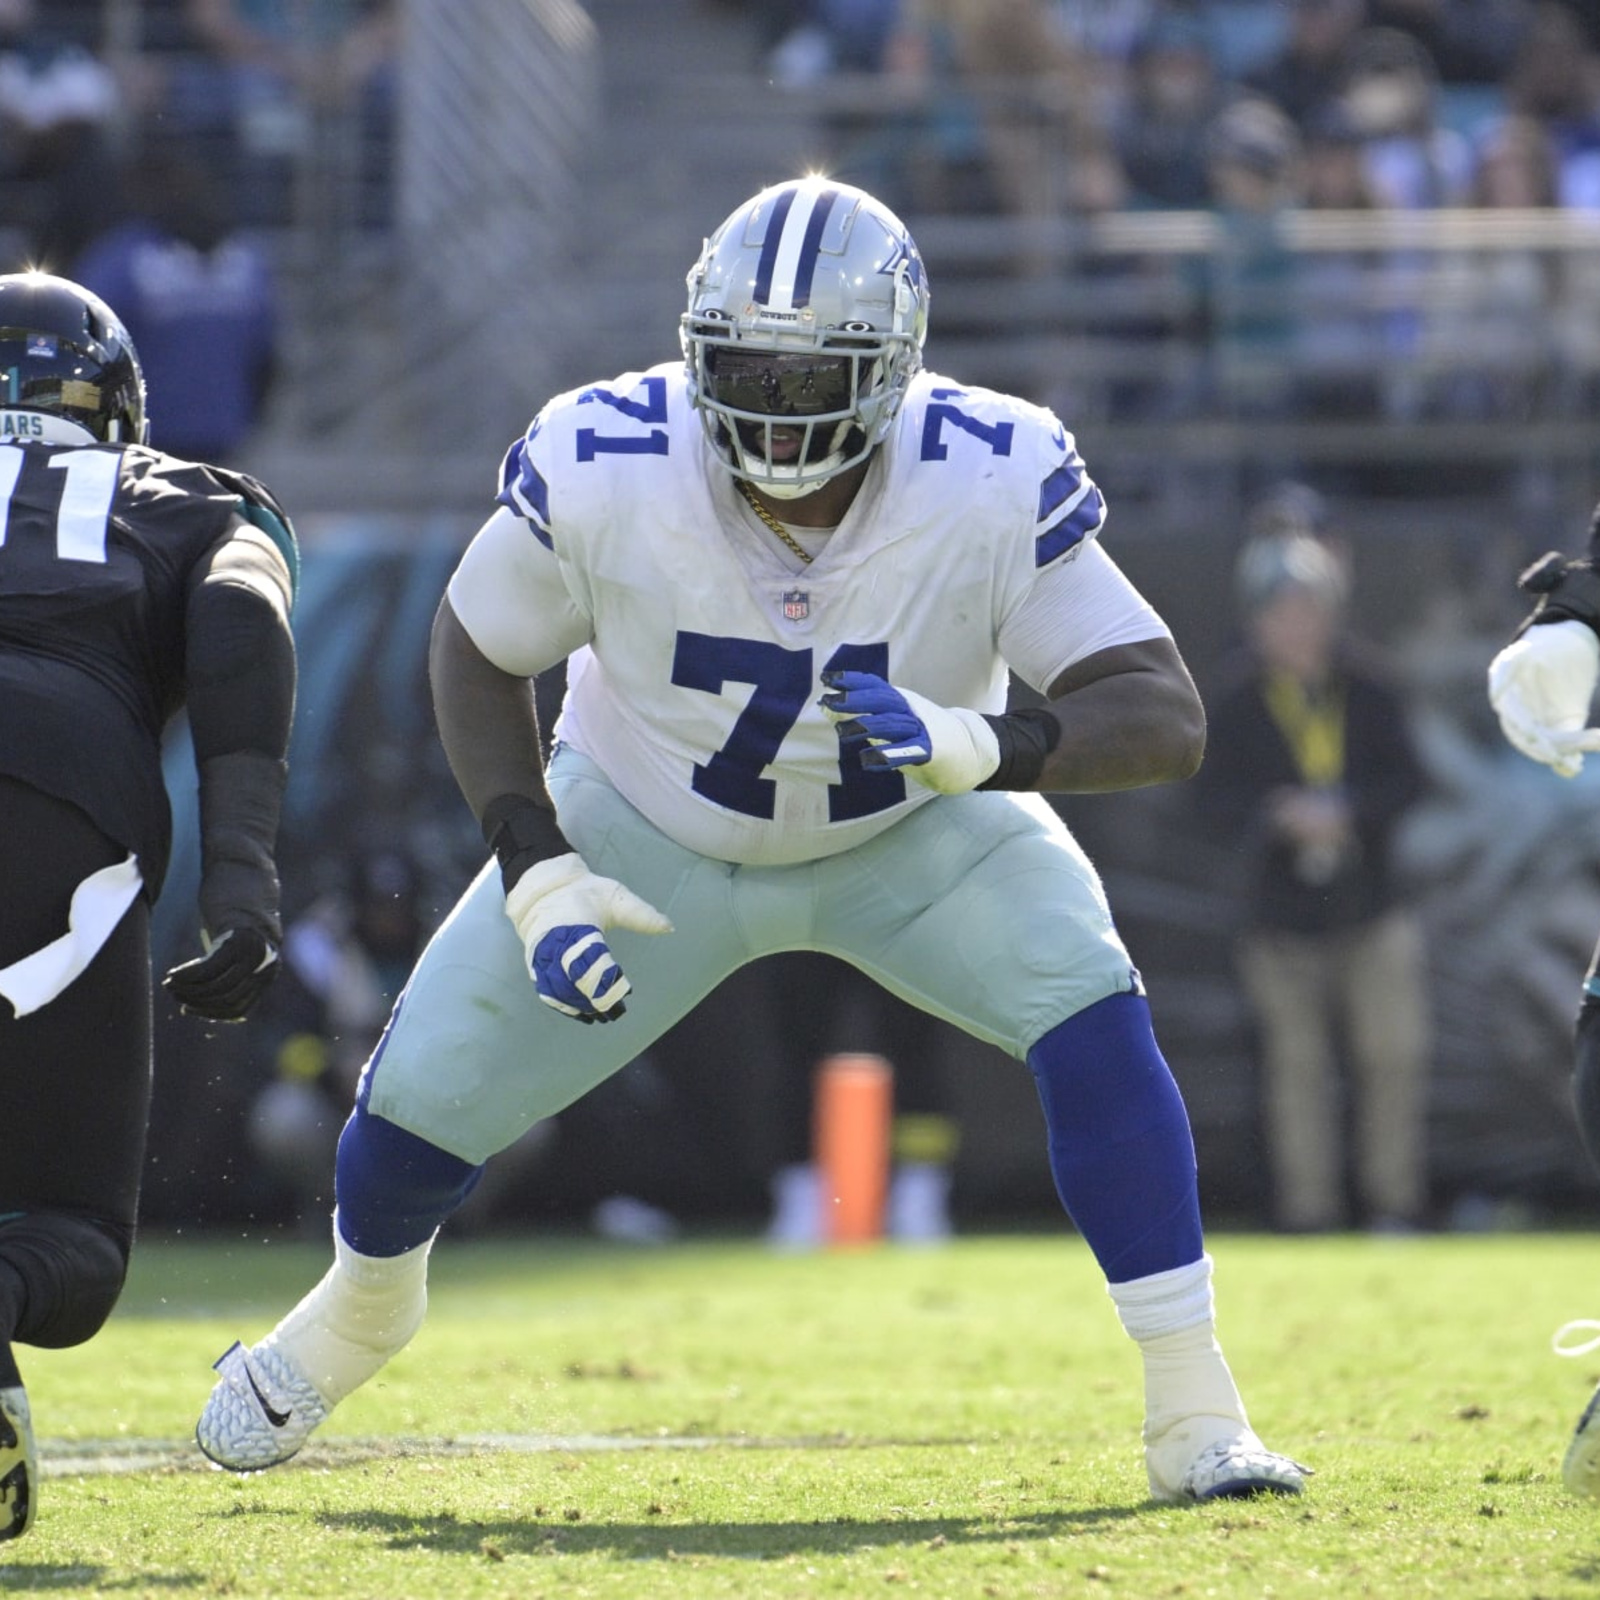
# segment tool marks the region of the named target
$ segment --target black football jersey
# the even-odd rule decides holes
[[[171,816],[161,770],[161,731],[183,702],[186,669],[185,620],[188,588],[240,509],[240,498],[203,465],[179,460],[141,446],[29,444],[0,444],[0,771],[78,806],[111,838],[137,852],[149,896],[158,894],[170,852]]]

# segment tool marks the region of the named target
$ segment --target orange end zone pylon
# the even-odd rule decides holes
[[[890,1062],[874,1054],[842,1053],[825,1057],[818,1067],[814,1100],[814,1152],[823,1187],[823,1237],[830,1247],[868,1243],[882,1237],[889,1171],[893,1081]]]

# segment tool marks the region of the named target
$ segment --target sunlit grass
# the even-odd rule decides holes
[[[1600,1357],[1565,1363],[1549,1353],[1550,1332],[1570,1316],[1600,1313],[1600,1241],[1588,1235],[1295,1240],[1214,1236],[1222,1337],[1261,1434],[1318,1471],[1306,1498],[1171,1509],[1148,1502],[1139,1447],[1138,1363],[1089,1256],[1073,1238],[967,1238],[946,1249],[779,1256],[747,1242],[701,1241],[650,1251],[578,1241],[439,1244],[428,1323],[409,1349],[336,1413],[299,1462],[246,1479],[206,1469],[187,1438],[210,1385],[209,1364],[234,1337],[257,1338],[325,1269],[325,1251],[287,1243],[143,1241],[123,1306],[99,1340],[76,1352],[21,1352],[48,1469],[36,1531],[0,1554],[0,1588],[75,1595],[768,1597],[912,1593],[937,1596],[1351,1596],[1592,1597],[1600,1583],[1600,1508],[1566,1496],[1557,1469],[1572,1424],[1600,1373]]]

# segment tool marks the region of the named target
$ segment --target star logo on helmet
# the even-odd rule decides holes
[[[919,252],[909,236],[902,235],[894,241],[894,250],[878,270],[880,274],[895,277],[903,263],[906,270],[906,278],[914,288],[920,289],[924,281],[925,269]]]

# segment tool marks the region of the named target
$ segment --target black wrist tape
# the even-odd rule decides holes
[[[485,809],[481,822],[484,837],[499,862],[503,885],[508,893],[520,877],[538,862],[571,852],[573,848],[562,832],[553,809],[526,796],[508,794],[492,800]]]
[[[1550,552],[1528,567],[1518,578],[1518,586],[1523,592],[1538,596],[1536,607],[1518,630],[1519,635],[1532,625],[1568,620],[1581,621],[1600,634],[1600,577],[1592,558],[1569,559],[1557,552]]]
[[[1035,707],[1011,712],[1001,716],[985,715],[984,719],[995,732],[1000,750],[999,765],[990,777],[977,786],[979,790],[1032,791],[1036,789],[1046,761],[1060,741],[1061,729],[1058,717],[1046,707]]]

